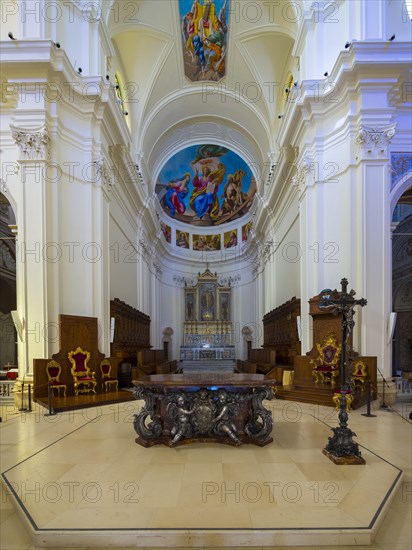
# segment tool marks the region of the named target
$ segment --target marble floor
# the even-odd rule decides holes
[[[273,443],[263,448],[247,445],[237,448],[214,444],[196,444],[171,449],[161,446],[146,449],[136,445],[132,420],[142,403],[132,402],[82,410],[46,417],[44,409],[36,407],[31,413],[17,412],[12,405],[3,405],[0,431],[2,479],[0,541],[2,550],[24,550],[37,547],[82,548],[242,548],[279,548],[293,546],[297,548],[366,548],[386,550],[412,550],[412,479],[411,396],[400,399],[394,409],[382,410],[376,400],[373,405],[374,418],[363,417],[364,408],[351,412],[349,422],[366,462],[364,466],[336,466],[320,452],[338,421],[334,408],[276,400],[267,404],[274,416]]]

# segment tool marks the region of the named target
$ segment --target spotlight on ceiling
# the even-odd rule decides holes
[[[8,36],[11,40],[17,40],[13,35],[13,34],[14,33],[10,32],[9,31]]]
[[[396,35],[394,34],[387,40],[389,41],[393,41],[395,39]]]
[[[283,114],[279,114],[281,115],[278,115],[278,119],[279,119],[283,118]]]
[[[128,116],[129,113],[127,111],[123,111],[124,116]]]
[[[288,94],[290,90],[288,89],[290,88],[286,88],[285,91],[286,94]]]
[[[108,75],[106,75],[106,80],[109,81],[110,80],[110,76]]]
[[[80,66],[77,71],[79,75],[80,74],[82,73],[82,69]]]
[[[326,72],[324,73],[324,77],[326,77],[330,74],[327,72]]]
[[[344,49],[348,49],[350,47],[351,43],[350,42],[346,42],[344,47],[346,48]]]
[[[59,49],[61,48],[59,47],[61,47],[59,42],[53,42],[54,46]]]

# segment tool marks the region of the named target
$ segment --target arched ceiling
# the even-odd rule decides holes
[[[270,155],[277,149],[276,139],[279,122],[278,116],[284,106],[284,88],[290,72],[297,73],[296,62],[291,56],[299,21],[302,16],[301,0],[292,3],[287,0],[259,0],[252,2],[233,0],[227,14],[228,25],[226,65],[226,76],[218,82],[205,81],[191,82],[185,75],[182,34],[178,0],[130,0],[111,4],[107,11],[107,24],[110,36],[116,49],[123,78],[126,84],[126,99],[133,139],[134,153],[149,179],[150,190],[154,192],[157,177],[165,162],[179,150],[194,144],[214,144],[226,146],[235,152],[250,165],[258,186],[266,176]]]
[[[150,174],[163,156],[162,143],[167,142],[171,132],[208,119],[221,126],[240,130],[250,143],[250,156],[257,162],[266,162],[268,152],[275,150],[277,111],[291,59],[291,52],[295,37],[298,17],[292,15],[297,2],[259,0],[252,3],[233,0],[228,15],[229,24],[226,69],[226,77],[220,82],[190,82],[184,75],[179,7],[178,0],[133,0],[108,10],[108,28],[118,54],[125,82],[130,83],[127,89],[128,108],[136,152],[141,154]],[[202,137],[198,133],[196,137],[201,143]]]

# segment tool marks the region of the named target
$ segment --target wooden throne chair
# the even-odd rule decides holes
[[[330,383],[333,389],[335,385],[335,381],[339,374],[339,366],[341,351],[341,344],[338,342],[334,333],[329,333],[322,343],[316,343],[318,353],[318,357],[314,359],[310,362],[313,367],[312,373],[316,384],[320,383]]]
[[[61,367],[59,363],[55,360],[51,360],[46,366],[46,371],[49,383],[51,383],[52,393],[54,389],[57,389],[57,395],[60,396],[60,390],[63,389],[63,396],[66,397],[66,393],[67,387],[64,383],[60,381],[61,371]]]
[[[90,371],[88,364],[90,357],[90,352],[86,351],[79,347],[75,350],[68,353],[68,357],[72,365],[71,372],[73,377],[74,389],[76,397],[80,393],[96,392],[95,388],[97,384],[95,377],[95,373]]]
[[[115,391],[118,391],[118,379],[110,376],[111,370],[111,365],[108,359],[103,359],[100,364],[100,368],[102,376],[102,388],[106,391],[108,391],[108,386],[109,388],[110,384],[114,384],[115,386]]]

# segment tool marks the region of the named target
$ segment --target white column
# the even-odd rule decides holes
[[[358,161],[360,165],[360,175],[362,232],[357,243],[361,249],[362,267],[362,288],[357,288],[357,297],[365,297],[368,301],[367,306],[362,309],[361,316],[362,321],[361,334],[362,347],[359,351],[365,355],[378,355],[378,367],[387,378],[391,375],[391,346],[388,342],[387,327],[390,312],[391,294],[391,256],[389,190],[389,165],[388,146],[395,133],[395,126],[368,127],[361,126],[358,133],[357,142],[359,146]]]
[[[47,210],[45,180],[44,176],[50,143],[49,136],[43,127],[37,131],[20,129],[13,127],[12,134],[20,150],[20,179],[22,203],[19,212],[19,235],[16,259],[18,263],[17,274],[17,290],[18,302],[17,311],[24,326],[23,335],[23,341],[18,342],[19,370],[19,377],[26,374],[33,375],[33,358],[43,358],[48,356],[47,341],[45,334],[47,323],[47,261],[48,251],[46,231]]]

